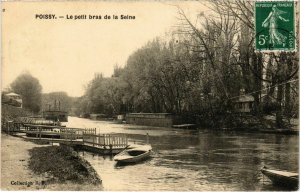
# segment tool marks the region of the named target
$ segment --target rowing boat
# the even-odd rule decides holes
[[[142,145],[140,146],[130,147],[121,152],[114,157],[114,161],[116,161],[120,163],[136,163],[141,161],[149,157],[151,157],[150,156],[152,149],[151,145]]]
[[[299,174],[297,173],[285,171],[268,169],[268,168],[264,166],[261,170],[262,173],[266,176],[272,181],[274,185],[285,186],[283,187],[294,188],[298,188],[299,182],[298,178]]]

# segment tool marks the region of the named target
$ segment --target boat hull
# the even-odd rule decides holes
[[[262,171],[261,172],[271,180],[274,185],[282,186],[285,187],[289,188],[294,189],[298,188],[299,185],[298,174],[294,174],[294,175],[289,172],[277,171],[271,170],[264,168],[260,170]]]
[[[125,150],[122,152],[118,154],[114,157],[114,161],[116,161],[119,163],[136,163],[146,159],[150,157],[152,149],[152,147],[147,145],[145,146],[133,147],[129,147],[129,149]]]
[[[114,160],[120,163],[136,163],[144,160],[150,157],[150,152],[151,151],[147,152],[141,155],[137,156],[124,159],[116,159]]]

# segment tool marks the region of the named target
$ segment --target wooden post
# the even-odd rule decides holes
[[[102,146],[102,142],[100,134],[98,134],[99,138],[98,136],[99,141],[98,139],[99,143],[98,142],[99,146]]]
[[[147,144],[149,144],[149,134],[147,132],[146,136]]]
[[[9,122],[7,122],[7,133],[9,134],[10,129],[9,126]]]
[[[85,141],[84,137],[85,139],[85,129],[82,133],[83,145],[84,143],[84,139]]]
[[[105,149],[106,147],[106,138],[104,133],[103,135],[103,145]]]
[[[114,153],[113,152],[111,143],[109,146],[110,150],[110,154]]]
[[[98,138],[96,134],[95,136],[95,145],[97,148],[98,144]]]
[[[72,141],[72,139],[73,135],[72,130],[69,129],[68,132],[69,140]]]
[[[108,142],[110,146],[111,144],[111,137],[112,136],[108,135],[108,139],[109,141]]]
[[[93,138],[93,148],[95,145],[95,136],[97,136],[93,134],[92,136]]]
[[[38,132],[38,130],[35,130],[36,134],[37,139],[39,137]]]

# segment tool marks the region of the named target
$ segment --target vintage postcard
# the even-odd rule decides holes
[[[198,1],[45,1],[12,1],[1,1],[1,190],[16,191],[24,190],[33,191],[204,191],[286,191],[297,190],[299,186],[299,75],[299,1],[202,0]]]

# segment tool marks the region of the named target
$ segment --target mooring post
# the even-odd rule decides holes
[[[149,144],[149,134],[148,133],[146,134],[147,144]]]
[[[7,131],[8,135],[10,130],[9,129],[9,122],[7,122]]]
[[[110,154],[113,154],[112,145],[111,143],[109,146],[110,150]]]

